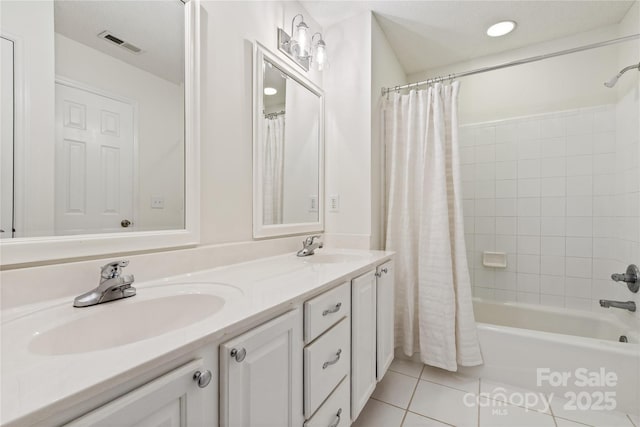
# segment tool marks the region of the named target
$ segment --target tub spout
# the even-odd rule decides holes
[[[610,307],[624,309],[633,312],[637,311],[636,310],[636,306],[635,302],[631,301],[624,302],[607,300],[600,300],[599,302],[601,307],[605,308],[609,308]]]

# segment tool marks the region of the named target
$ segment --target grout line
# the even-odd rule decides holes
[[[554,419],[557,418],[568,421],[584,426],[591,427],[595,427],[595,426],[588,424],[584,424],[583,422],[574,420],[575,419],[571,419],[564,417],[558,416],[554,416]]]
[[[422,374],[423,374],[426,367],[426,366],[427,365],[423,364],[418,381],[417,381],[410,399],[407,409],[408,410],[411,405],[412,402],[415,395],[415,393],[419,384],[421,380]]]
[[[480,427],[480,400],[481,384],[482,378],[478,378],[478,399],[476,400],[478,408],[477,409],[477,427]]]
[[[408,415],[408,411],[406,410],[405,409],[400,425],[400,427],[403,427],[404,423],[406,419],[407,413]]]
[[[372,400],[374,400],[387,405],[394,407],[403,411],[406,411],[407,409],[392,403],[387,402],[379,399],[379,398],[370,397],[369,399]]]
[[[554,416],[552,412],[551,413],[551,408],[549,405],[549,412],[544,412],[535,408],[517,405],[511,403],[503,400],[499,400],[494,398],[490,396],[481,396],[483,397],[493,401],[502,403],[508,406],[516,407],[527,410],[528,411],[532,411],[545,415]]]
[[[422,364],[422,369],[421,367],[420,373],[413,390],[411,397],[404,412],[400,427],[402,427],[405,421],[408,412],[416,392],[417,388],[418,385],[420,381],[420,377],[421,377],[426,365]]]
[[[470,393],[477,394],[477,393],[462,389],[458,388],[448,385],[437,382],[433,380],[428,379],[424,379],[420,378],[421,381],[425,381],[428,382],[444,387],[454,390],[466,393]],[[472,380],[475,378],[469,378]]]
[[[391,367],[390,366],[389,371],[390,371],[404,376],[416,379],[420,379],[420,376],[416,377],[408,374],[391,369]],[[422,373],[422,369],[420,372]]]
[[[439,423],[446,424],[444,425],[455,427],[455,425],[448,423],[438,419],[415,412],[411,411],[407,411],[407,415],[409,413],[419,416],[423,418],[426,418],[430,420],[433,420]]]
[[[420,381],[425,381],[421,379],[425,369],[427,365],[423,364],[422,371],[421,369],[420,377],[417,382],[413,392],[406,411],[403,418],[403,424],[406,417],[406,415],[410,412],[417,415],[445,424],[451,426],[451,424],[438,420],[434,418],[428,417],[422,414],[415,412],[409,410],[413,401],[417,388],[420,383]],[[426,382],[430,382],[432,381],[428,381]],[[433,383],[436,384],[438,383]]]

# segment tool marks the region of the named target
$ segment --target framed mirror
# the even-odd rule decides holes
[[[198,0],[119,1],[115,0],[54,0],[47,2],[3,2],[0,26],[2,46],[2,118],[0,244],[2,265],[194,245],[199,241],[198,92]],[[148,19],[151,8],[155,19]]]
[[[323,205],[324,197],[324,99],[322,90],[260,44],[255,43],[254,89],[254,131],[253,148],[254,158],[253,171],[254,181],[253,185],[254,237],[258,238],[324,231]]]

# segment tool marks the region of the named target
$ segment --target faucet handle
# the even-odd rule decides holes
[[[101,277],[105,279],[109,279],[119,277],[122,271],[122,268],[128,267],[129,261],[127,260],[121,260],[119,261],[114,261],[107,264],[101,267]]]
[[[321,236],[319,235],[314,235],[306,238],[304,242],[307,245],[312,245],[315,239],[320,239]]]

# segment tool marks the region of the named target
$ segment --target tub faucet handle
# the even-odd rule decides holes
[[[640,284],[639,279],[640,275],[640,271],[635,264],[630,264],[625,273],[615,274],[610,275],[613,281],[619,282],[623,282],[627,283],[628,288],[632,293],[637,293],[640,288]]]

